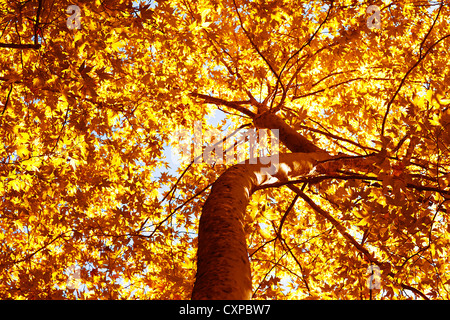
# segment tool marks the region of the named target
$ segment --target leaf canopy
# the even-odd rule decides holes
[[[200,121],[205,138],[216,128],[222,137],[243,125],[252,124],[251,116],[262,102],[314,144],[330,153],[362,156],[381,151],[385,156],[371,172],[343,172],[324,174],[321,179],[297,181],[309,197],[347,231],[349,235],[382,263],[379,291],[367,286],[369,263],[360,249],[338,232],[336,225],[285,187],[258,190],[247,210],[246,228],[253,275],[254,299],[404,299],[417,298],[448,299],[450,287],[448,189],[450,168],[449,91],[450,6],[442,1],[246,1],[242,0],[92,1],[33,0],[29,1],[0,1],[0,231],[0,299],[189,299],[195,275],[196,236],[200,212],[209,187],[229,165],[172,161],[168,156],[170,149],[179,151],[180,141],[173,138],[178,129],[191,130]],[[367,7],[375,3],[380,9],[381,27],[369,29]],[[80,29],[67,27],[68,5],[80,7]],[[216,125],[206,120],[216,112],[224,120]]]

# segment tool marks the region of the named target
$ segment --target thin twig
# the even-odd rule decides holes
[[[3,116],[3,115],[6,110],[7,106],[9,102],[10,96],[13,89],[13,85],[11,83],[10,89],[5,102],[4,107],[2,111],[1,116]]]
[[[425,59],[428,54],[437,44],[443,40],[448,37],[450,37],[450,34],[443,37],[430,46],[423,56],[420,52],[419,58],[416,62],[406,73],[402,79],[397,89],[388,104],[386,108],[386,111],[383,119],[381,131],[381,136],[384,136],[384,132],[386,120],[390,110],[390,108],[394,100],[398,94],[404,83],[409,74]],[[436,19],[437,19],[439,15],[442,8],[442,4],[441,6],[436,17]],[[422,50],[422,42],[420,50]],[[428,33],[425,37],[425,40],[428,35]],[[434,26],[434,22],[432,27],[433,28]]]
[[[244,26],[240,13],[239,13],[237,5],[235,0],[233,0],[234,7],[240,23],[240,25],[243,31],[254,49],[267,65],[273,74],[277,79],[277,84],[280,83],[284,95],[286,94],[284,85],[281,81],[280,76],[272,65],[262,53],[256,45],[248,32]]]
[[[201,194],[213,185],[213,183],[210,183],[204,188],[188,199],[186,200],[180,205],[172,211],[169,215],[159,222],[151,233],[150,235],[146,236],[147,235],[136,234],[136,236],[144,237],[147,238],[151,238],[162,225],[165,222],[171,217],[181,208],[198,196]],[[141,231],[143,230],[139,230],[138,233]]]
[[[354,239],[346,230],[344,226],[327,212],[319,206],[308,196],[299,188],[292,185],[287,186],[293,191],[299,195],[312,209],[330,222],[338,231],[342,235],[362,253],[364,254],[369,261],[374,263],[381,266],[381,263],[363,246]]]
[[[42,8],[42,0],[38,0],[38,7],[36,15],[35,23],[34,28],[34,45],[40,47],[40,45],[38,42],[38,37],[39,23],[40,15]]]
[[[328,18],[333,7],[333,2],[331,2],[331,4],[327,12],[327,14],[324,20],[318,27],[313,34],[305,44],[287,59],[280,72],[280,74],[277,80],[275,88],[275,93],[277,90],[279,81],[282,86],[283,90],[283,94],[279,104],[277,106],[274,111],[278,111],[284,102],[287,92],[286,93],[287,89],[286,90],[281,82],[282,73],[283,73],[289,61],[299,54],[308,44],[309,46],[311,42],[328,19]],[[294,76],[298,73],[301,68],[299,68],[295,73],[289,82],[288,88],[291,83]],[[273,102],[275,99],[275,95],[271,103],[271,107],[272,109]],[[306,60],[302,67],[306,64]]]
[[[444,1],[443,1],[440,6],[437,14],[433,22],[433,23],[428,32],[425,36],[420,45],[419,53],[419,57],[423,56],[422,55],[422,52],[423,46],[426,40],[432,31],[436,23],[442,9],[444,4]]]
[[[280,224],[278,228],[277,235],[278,237],[282,237],[281,236],[283,225],[288,215],[294,206],[299,196],[297,193],[286,211],[280,221]],[[306,183],[304,183],[301,189],[302,190],[304,190]]]

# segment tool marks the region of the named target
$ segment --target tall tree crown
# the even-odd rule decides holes
[[[181,149],[181,141],[173,138],[177,130],[190,129],[201,120],[204,138],[215,129],[224,134],[219,139],[239,128],[274,128],[284,135],[281,152],[315,152],[322,150],[343,161],[376,156],[372,167],[323,168],[316,175],[296,178],[289,189],[284,181],[256,191],[247,206],[244,226],[253,279],[252,297],[258,299],[343,298],[449,298],[449,218],[447,212],[449,192],[449,121],[450,46],[449,5],[444,1],[206,1],[64,1],[33,0],[0,2],[0,298],[38,299],[55,298],[117,298],[162,299],[189,298],[195,281],[197,236],[200,214],[211,185],[232,164],[180,162],[177,167],[167,157],[169,151]],[[377,260],[381,289],[372,289],[366,282]],[[207,120],[215,112],[228,120],[212,126]],[[200,141],[200,148],[212,141]]]

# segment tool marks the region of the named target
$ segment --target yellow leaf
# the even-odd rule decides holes
[[[369,224],[370,220],[370,217],[366,217],[362,219],[359,221],[360,222],[356,224],[359,226],[363,226]]]
[[[436,247],[434,243],[431,243],[430,248],[431,253],[434,257],[436,254]]]
[[[438,115],[434,115],[432,119],[430,119],[430,123],[433,125],[438,126],[440,126],[439,117]]]
[[[271,238],[271,234],[268,229],[268,226],[264,224],[259,225],[261,226],[260,231],[261,235],[266,239],[270,239]]]
[[[210,26],[209,25],[213,22],[204,22],[201,24],[202,28],[206,28]]]
[[[19,133],[19,131],[21,127],[21,125],[17,125],[13,127],[13,131],[17,136]]]
[[[12,180],[8,182],[8,186],[12,187],[13,190],[20,191],[20,186],[17,180],[15,179],[13,180]]]
[[[79,32],[75,34],[73,40],[75,42],[76,42],[82,38],[83,34],[84,33]]]
[[[432,102],[433,91],[431,89],[427,90],[427,92],[425,98],[427,101]]]
[[[119,47],[120,49],[123,45],[122,41],[116,41],[118,42],[114,42],[111,46],[113,50],[118,51],[119,51]]]
[[[44,84],[45,82],[41,77],[37,77],[33,79],[33,86],[38,87]]]
[[[206,16],[211,12],[211,9],[207,8],[201,11],[202,22],[203,21],[204,21]]]
[[[20,145],[19,145],[16,151],[18,156],[22,157],[21,158],[25,157],[29,154],[29,150],[28,150],[26,145],[22,144]]]

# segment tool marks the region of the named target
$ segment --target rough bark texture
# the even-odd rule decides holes
[[[280,154],[278,163],[273,171],[269,172],[266,166],[258,164],[238,164],[225,171],[214,184],[210,194],[203,207],[199,228],[196,281],[192,295],[192,299],[250,299],[252,294],[251,270],[247,252],[246,237],[244,230],[244,214],[251,195],[257,186],[310,173],[316,161],[327,159],[329,156],[323,152],[306,153]]]

